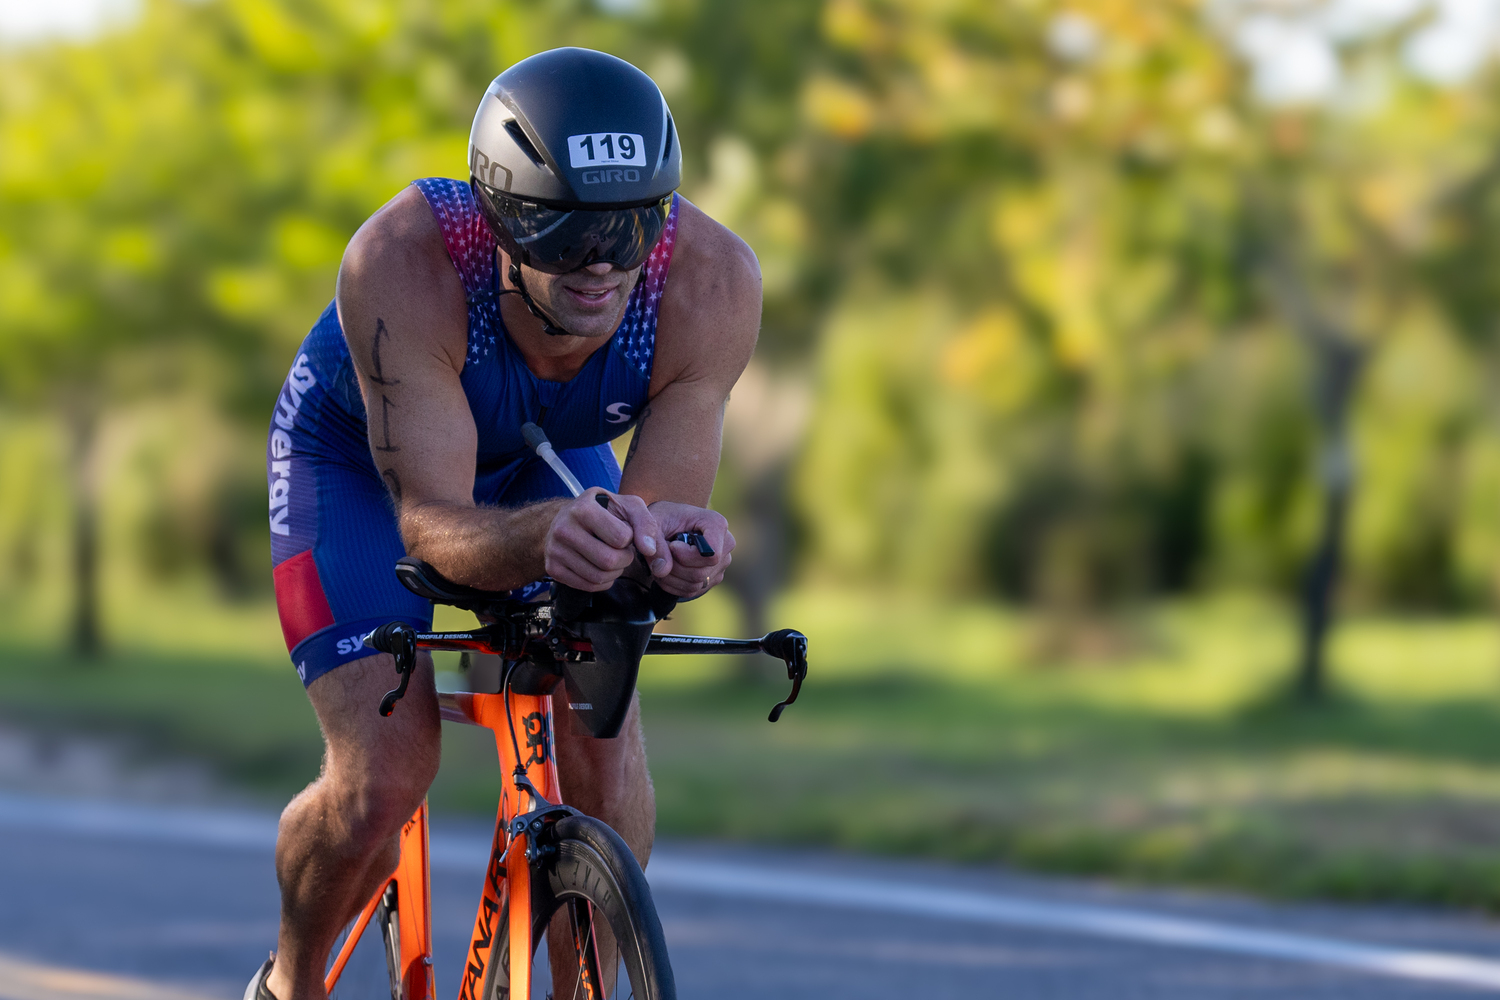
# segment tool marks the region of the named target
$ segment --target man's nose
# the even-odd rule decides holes
[[[603,276],[613,269],[613,265],[609,262],[605,261],[597,261],[587,265],[583,268],[590,273],[599,276]]]

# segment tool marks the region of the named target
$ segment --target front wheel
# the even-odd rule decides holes
[[[533,957],[555,914],[566,908],[571,918],[573,955],[568,963],[552,962],[554,968],[570,967],[578,970],[569,983],[554,984],[550,992],[557,998],[575,996],[582,1000],[611,1000],[632,997],[636,1000],[676,1000],[675,984],[661,927],[646,878],[630,850],[614,830],[592,817],[573,815],[558,821],[550,832],[550,851],[532,877],[532,949]],[[601,918],[606,922],[618,947],[618,961],[630,986],[627,994],[619,982],[607,998],[597,960],[599,946],[593,935],[594,922]],[[485,994],[489,1000],[510,1000],[508,934],[497,933],[491,968],[494,972],[493,989]],[[507,911],[502,911],[499,928],[508,926]]]

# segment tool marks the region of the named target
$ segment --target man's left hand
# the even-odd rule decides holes
[[[655,581],[667,592],[684,599],[699,597],[723,580],[724,573],[731,562],[731,553],[735,546],[735,540],[723,516],[714,510],[668,501],[659,501],[650,505],[650,511],[657,521],[663,535],[668,538],[684,532],[698,532],[715,552],[712,556],[702,556],[695,545],[680,541],[669,542],[673,564],[671,572]]]

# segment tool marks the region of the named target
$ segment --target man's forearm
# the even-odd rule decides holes
[[[449,503],[403,504],[400,520],[401,532],[408,553],[431,564],[439,573],[456,583],[488,590],[504,590],[520,587],[545,575],[544,544],[549,527],[566,500],[550,500],[518,508],[475,507]]]

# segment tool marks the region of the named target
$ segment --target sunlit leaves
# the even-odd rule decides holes
[[[259,422],[295,345],[329,297],[342,245],[367,216],[416,176],[461,174],[473,102],[499,69],[550,44],[589,44],[634,60],[656,78],[672,104],[684,152],[684,193],[747,239],[760,260],[767,302],[760,356],[780,367],[817,366],[820,394],[797,480],[809,568],[909,581],[1012,575],[1015,553],[1066,565],[1023,567],[1039,588],[1088,592],[1077,568],[1156,561],[1162,538],[1200,538],[1169,570],[1099,572],[1137,587],[1211,577],[1288,583],[1309,531],[1314,463],[1304,363],[1262,278],[1268,236],[1294,242],[1300,265],[1363,343],[1444,344],[1447,370],[1480,371],[1500,314],[1500,172],[1492,166],[1499,123],[1482,88],[1445,92],[1412,83],[1374,42],[1348,64],[1364,89],[1322,110],[1270,111],[1255,101],[1247,68],[1193,0],[821,0],[664,0],[627,11],[569,0],[520,4],[474,0],[153,0],[139,22],[86,45],[58,45],[0,56],[0,386],[9,401],[55,402],[63,385],[118,399],[153,380],[111,374],[166,363],[194,346],[223,367],[224,400]],[[1438,532],[1453,549],[1452,570],[1472,592],[1500,541],[1477,526],[1498,469],[1481,379],[1467,378],[1424,402],[1390,391],[1383,359],[1360,430],[1370,493],[1356,520],[1356,563],[1370,593],[1380,593]],[[1420,499],[1415,485],[1452,474],[1450,506]],[[1163,522],[1209,525],[1172,535]]]

